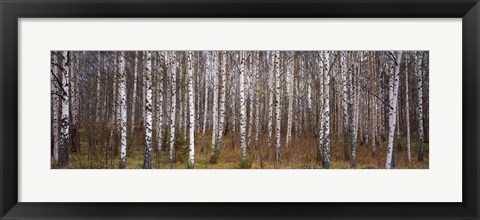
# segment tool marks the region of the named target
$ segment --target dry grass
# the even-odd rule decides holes
[[[289,149],[282,145],[281,150],[280,162],[277,164],[274,159],[275,149],[266,147],[267,143],[267,138],[264,134],[259,141],[259,147],[254,149],[249,147],[247,161],[251,163],[251,169],[272,169],[276,168],[285,169],[317,169],[321,168],[321,164],[316,161],[316,137],[293,138],[292,145]],[[242,168],[240,148],[239,140],[232,146],[232,140],[230,135],[224,136],[221,152],[219,157],[217,163],[210,163],[211,144],[211,136],[206,137],[205,144],[205,149],[202,153],[200,150],[201,134],[196,134],[195,164],[195,169],[231,169]],[[69,160],[69,165],[64,168],[79,169],[118,169],[118,157],[111,152],[106,156],[105,150],[99,149],[95,152],[95,156],[88,154],[86,143],[82,141],[81,145],[82,149],[81,153],[70,153]],[[419,162],[417,158],[417,143],[412,141],[411,148],[412,156],[412,160],[409,164],[407,158],[406,142],[403,137],[401,141],[402,145],[399,150],[396,144],[394,149],[395,159],[395,169],[428,169],[429,165],[429,146],[427,142],[425,145],[425,156],[423,162]],[[372,156],[370,144],[362,146],[358,143],[357,150],[357,169],[384,169],[386,157],[386,142],[382,142],[377,148],[376,158]],[[334,136],[332,136],[330,167],[332,169],[352,169],[350,160],[345,160],[344,155],[343,142],[334,140]],[[136,137],[136,146],[127,148],[127,169],[141,169],[143,165],[143,148],[141,138]],[[173,165],[173,169],[183,169],[187,168],[186,158],[187,154],[187,141],[178,141],[176,148],[176,161]],[[158,169],[164,169],[171,168],[168,158],[168,151],[162,150],[159,157],[158,152],[152,152],[153,156],[152,167]],[[52,168],[58,168],[53,161],[52,162]],[[283,137],[281,144],[286,143]]]

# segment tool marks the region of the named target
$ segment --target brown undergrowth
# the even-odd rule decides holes
[[[223,136],[223,143],[216,163],[211,163],[211,136],[206,137],[203,153],[200,149],[201,134],[196,134],[195,164],[194,169],[236,169],[241,168],[264,169],[321,169],[322,165],[317,160],[317,142],[314,136],[300,137],[294,137],[290,147],[285,147],[285,138],[281,139],[280,161],[276,164],[275,157],[275,147],[267,147],[267,135],[260,136],[258,147],[247,147],[247,160],[242,162],[239,139],[233,145],[231,135]],[[92,151],[84,140],[80,151],[70,153],[68,166],[62,168],[81,169],[117,169],[119,160],[114,150],[110,149],[107,143]],[[425,142],[425,154],[423,163],[417,160],[418,150],[417,143],[412,137],[411,148],[411,162],[408,163],[406,141],[403,136],[400,141],[400,146],[396,142],[394,147],[395,169],[429,169],[429,145]],[[386,158],[386,140],[377,145],[377,150],[374,157],[371,148],[371,143],[357,144],[356,169],[384,169]],[[344,158],[344,149],[343,142],[332,135],[330,169],[352,169],[351,160]],[[127,148],[127,169],[142,169],[144,157],[143,142],[139,134],[135,139],[135,144]],[[174,169],[187,169],[188,142],[185,137],[177,132],[177,136]],[[165,141],[160,152],[153,150],[153,156],[152,167],[158,169],[166,169],[170,168],[168,147]],[[52,160],[52,168],[61,168],[56,166]]]

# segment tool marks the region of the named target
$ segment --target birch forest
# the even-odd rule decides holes
[[[429,169],[429,51],[51,51],[51,169],[60,169],[288,169]]]

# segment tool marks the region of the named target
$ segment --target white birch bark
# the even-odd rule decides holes
[[[287,72],[288,77],[287,84],[287,94],[286,94],[288,98],[288,111],[287,116],[288,114],[287,125],[286,147],[289,148],[291,145],[292,138],[291,136],[292,130],[293,110],[293,105],[294,83],[295,61],[295,57],[294,52],[291,52],[290,51],[291,55],[289,59],[289,68]]]
[[[241,59],[239,80],[240,80],[239,84],[240,102],[240,141],[241,149],[242,161],[246,160],[246,113],[245,92],[245,61],[246,53],[245,51],[241,51]]]
[[[157,83],[158,87],[157,94],[158,98],[157,111],[157,128],[156,132],[157,144],[157,151],[160,153],[163,141],[162,134],[163,136],[163,83],[163,74],[164,76],[163,68],[161,65],[165,62],[164,59],[165,56],[164,53],[157,52],[157,54],[160,60],[159,59],[158,72],[158,81]]]
[[[273,117],[273,90],[274,84],[273,86],[273,81],[275,70],[275,63],[274,52],[271,52],[270,56],[271,62],[270,72],[268,82],[268,89],[267,87],[269,97],[269,101],[268,106],[269,106],[268,115],[268,142],[267,146],[269,149],[272,145]]]
[[[63,50],[62,54],[63,58],[62,68],[63,66],[62,77],[62,89],[63,87],[62,100],[61,128],[60,137],[60,150],[59,154],[58,165],[62,167],[68,165],[68,155],[70,146],[69,133],[69,94],[70,96],[69,83],[70,85],[69,79],[70,67],[69,52]]]
[[[52,89],[53,97],[53,120],[52,125],[53,141],[53,159],[54,161],[58,161],[59,151],[59,145],[60,135],[59,130],[61,126],[59,126],[59,117],[61,114],[60,109],[61,99],[63,99],[63,95],[60,95],[64,92],[60,89],[63,85],[59,84],[57,80],[60,79],[59,69],[57,65],[61,65],[58,60],[58,54],[54,52],[53,57],[53,64],[52,69],[54,77],[53,84],[51,88]]]
[[[125,57],[125,53],[123,50],[120,54],[119,67],[120,71],[120,79],[119,83],[120,89],[119,88],[120,106],[120,114],[121,146],[120,159],[120,163],[119,167],[121,168],[125,168],[126,166],[126,159],[127,129],[127,116],[126,93],[126,70]]]
[[[135,126],[135,114],[136,106],[137,80],[138,61],[138,51],[135,51],[134,69],[133,84],[132,101],[131,108],[132,106],[131,113],[131,125],[130,129],[131,129],[130,134],[132,145],[133,143],[134,138],[133,138]]]
[[[280,87],[280,54],[279,50],[274,52],[275,66],[275,79],[276,99],[275,103],[276,115],[276,142],[275,146],[276,150],[275,157],[277,166],[278,166],[280,158],[280,135],[281,117],[280,113],[281,109],[280,100],[281,102],[280,92],[281,88]]]
[[[349,115],[348,114],[348,95],[347,86],[348,82],[347,77],[347,56],[346,52],[341,51],[341,69],[342,87],[342,91],[343,99],[342,103],[343,111],[343,117],[344,125],[343,123],[344,144],[344,155],[345,159],[348,159],[348,125],[349,127],[348,119]]]
[[[360,57],[360,63],[358,63],[358,58],[355,62],[352,69],[351,94],[354,94],[351,96],[352,108],[352,118],[351,129],[352,133],[351,158],[351,164],[353,168],[356,168],[356,149],[358,134],[359,126],[358,119],[360,107],[359,104],[359,99],[360,95],[359,90],[359,80],[361,72],[361,64],[363,60],[362,52],[358,52],[354,55]]]
[[[171,79],[171,101],[170,106],[171,104],[170,115],[170,145],[169,158],[171,165],[172,169],[173,167],[174,159],[175,131],[175,123],[176,101],[176,56],[175,52],[170,52],[169,58],[169,62],[171,74],[170,81]]]
[[[146,113],[145,120],[145,143],[144,158],[143,169],[152,169],[151,163],[152,159],[152,113],[153,115],[152,108],[152,60],[151,51],[147,51],[146,54],[145,75],[145,87],[146,92],[145,101],[145,108]]]
[[[212,75],[211,74],[210,52],[207,51],[206,54],[205,73],[204,80],[205,80],[204,85],[205,89],[204,94],[204,113],[203,122],[202,135],[201,148],[201,152],[203,152],[204,148],[205,139],[205,135],[207,126],[208,110],[208,89],[207,78]]]
[[[416,61],[415,72],[417,80],[417,105],[418,135],[418,161],[423,161],[424,152],[424,148],[423,144],[424,140],[423,119],[423,81],[422,66],[423,56],[422,52],[417,52],[416,55]]]
[[[226,89],[226,61],[227,57],[226,55],[226,51],[222,51],[221,53],[220,51],[221,57],[221,75],[222,75],[220,91],[220,109],[218,133],[218,139],[217,144],[218,149],[222,149],[223,130],[225,125],[225,109]]]
[[[218,77],[219,73],[218,69],[219,63],[219,58],[218,51],[214,51],[213,54],[213,75],[214,79],[213,100],[213,114],[212,118],[213,122],[212,136],[211,153],[211,157],[210,161],[214,163],[215,161],[216,163],[216,152],[215,152],[218,146],[217,147],[218,121],[218,86],[219,88],[218,81],[219,81]]]
[[[390,82],[389,83],[389,111],[390,109],[389,118],[389,134],[388,139],[387,150],[386,169],[392,168],[393,146],[394,139],[395,129],[397,123],[396,118],[397,107],[398,101],[398,89],[399,81],[400,63],[402,59],[402,51],[396,53],[396,59],[394,69],[394,73],[392,73]]]
[[[410,138],[410,121],[409,114],[410,116],[409,101],[409,89],[408,70],[408,54],[406,54],[405,57],[405,67],[406,65],[405,74],[405,79],[406,103],[406,110],[405,114],[406,118],[407,134],[407,154],[408,162],[411,162],[411,157]]]
[[[236,77],[237,73],[236,71],[232,71],[233,73],[231,77],[232,81],[231,97],[232,97],[231,109],[232,119],[232,147],[234,147],[236,143],[237,137],[237,115],[236,111],[237,107],[237,79]],[[235,60],[238,60],[238,53],[235,53]]]
[[[116,143],[114,143],[116,138],[115,139],[116,133],[116,122],[117,122],[116,118],[117,114],[116,115],[117,107],[116,109],[117,103],[117,92],[116,94],[117,88],[116,90],[117,86],[117,60],[115,56],[114,61],[113,81],[112,96],[112,101],[111,99],[112,105],[111,119],[110,136],[110,149],[114,149]]]
[[[259,51],[255,51],[255,74],[256,82],[255,101],[255,146],[257,149],[259,142],[259,136],[260,118],[260,83],[260,71],[259,62],[260,58],[259,55]]]
[[[79,52],[72,52],[72,61],[75,61],[71,65],[70,83],[71,89],[70,87],[71,92],[70,96],[71,114],[72,114],[71,118],[72,122],[71,131],[70,130],[72,140],[71,141],[71,145],[72,151],[78,151],[79,145],[79,108],[78,85],[78,76],[79,60],[78,55],[79,57]]]
[[[329,168],[330,154],[330,99],[330,95],[329,97],[330,90],[330,86],[329,88],[330,82],[330,61],[329,52],[325,51],[326,52],[323,52],[325,62],[324,73],[324,102],[324,108],[323,112],[324,116],[323,131],[324,132],[323,143],[322,150],[323,148],[323,168],[327,169]]]
[[[189,156],[188,167],[193,168],[195,163],[194,161],[195,149],[194,145],[195,139],[194,140],[195,120],[195,109],[194,102],[195,104],[193,92],[194,94],[193,87],[193,77],[192,56],[192,51],[189,51],[187,60],[188,60],[187,64],[188,72],[188,86],[189,114]]]
[[[249,114],[247,118],[248,118],[247,142],[247,146],[248,148],[252,148],[252,139],[253,121],[254,117],[253,116],[254,113],[253,109],[254,103],[253,104],[254,96],[254,77],[253,56],[253,52],[250,52],[249,59],[249,84],[248,88],[249,90],[248,94],[249,98],[248,97],[249,103]]]

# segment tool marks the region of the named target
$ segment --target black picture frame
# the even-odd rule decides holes
[[[0,219],[102,219],[106,218],[141,219],[185,219],[189,218],[216,219],[244,219],[400,219],[479,219],[479,143],[478,139],[479,109],[479,77],[480,5],[477,0],[273,0],[221,0],[122,0],[116,1],[102,0],[98,1],[88,0],[0,0],[1,37],[0,46],[1,57],[0,62],[0,176],[1,180],[0,197]],[[462,189],[463,202],[459,203],[26,203],[18,202],[18,70],[18,18],[57,18],[59,17],[73,18],[168,17],[212,17],[216,18],[237,17],[350,17],[389,18],[394,17],[423,18],[427,17],[436,18],[453,17],[462,18],[462,64],[463,152]],[[419,187],[428,187],[419,182]]]

